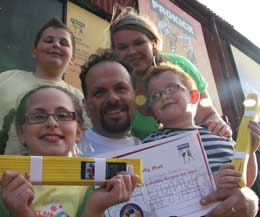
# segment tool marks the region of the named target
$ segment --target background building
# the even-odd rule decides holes
[[[164,42],[163,50],[169,52],[175,52],[187,57],[198,67],[209,84],[208,89],[214,104],[220,114],[228,118],[234,132],[236,132],[243,114],[243,101],[248,92],[257,92],[260,96],[260,49],[233,28],[230,24],[214,13],[204,5],[195,0],[81,0],[12,0],[0,0],[0,72],[16,68],[33,71],[34,65],[30,54],[32,49],[33,40],[38,29],[50,18],[55,16],[63,20],[69,26],[76,36],[77,47],[76,54],[76,63],[64,77],[67,82],[79,87],[78,75],[81,64],[87,59],[89,54],[93,52],[99,47],[105,47],[109,46],[107,29],[115,1],[124,6],[132,6],[141,13],[147,15],[156,23],[162,34]]]
[[[132,6],[142,13],[147,15],[156,23],[162,34],[164,42],[163,50],[169,52],[175,52],[187,57],[197,66],[209,84],[208,89],[214,104],[220,114],[228,118],[234,132],[238,129],[243,110],[243,100],[248,92],[254,91],[260,94],[260,53],[260,49],[238,32],[229,24],[196,0],[176,0],[172,1],[166,0],[75,0],[68,1],[64,0],[47,0],[43,1],[37,0],[15,1],[2,0],[0,4],[0,24],[2,28],[0,32],[0,71],[17,68],[27,70],[33,70],[34,66],[31,56],[32,42],[37,31],[49,18],[55,16],[65,21],[74,33],[77,41],[76,63],[65,76],[65,80],[74,85],[79,86],[78,74],[80,65],[86,60],[89,54],[93,52],[99,47],[109,47],[107,30],[112,11],[113,5],[116,2],[124,6]]]

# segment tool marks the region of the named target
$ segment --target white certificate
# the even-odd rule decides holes
[[[123,149],[119,151],[105,154],[106,157],[141,158],[143,162],[144,184],[140,187],[136,188],[130,201],[109,208],[106,212],[106,217],[125,217],[129,216],[142,217],[167,217],[184,216],[197,217],[205,215],[218,204],[213,204],[207,207],[201,206],[199,202],[202,197],[207,195],[216,189],[212,175],[202,143],[200,139],[199,133],[197,130],[190,132],[149,143],[138,145],[134,147]]]

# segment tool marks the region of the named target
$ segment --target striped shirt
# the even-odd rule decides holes
[[[189,128],[185,129],[175,128],[163,128],[159,130],[158,131],[151,134],[147,137],[142,140],[143,143],[145,143],[165,138],[172,136],[178,135],[182,133],[189,132],[194,130],[198,130],[208,159],[209,164],[211,168],[212,172],[214,172],[218,171],[220,166],[226,163],[230,163],[234,152],[234,145],[235,145],[234,141],[230,138],[223,137],[213,134],[210,132],[205,128]]]

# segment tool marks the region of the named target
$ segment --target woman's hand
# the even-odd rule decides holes
[[[252,147],[251,151],[252,153],[257,152],[255,151],[259,148],[260,142],[260,122],[254,121],[250,121],[248,127],[249,127],[251,131],[252,141]]]
[[[208,130],[213,133],[217,135],[227,137],[231,137],[232,135],[232,131],[229,125],[225,122],[221,120],[208,120],[206,123],[208,127]]]

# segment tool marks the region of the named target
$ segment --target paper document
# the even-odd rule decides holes
[[[106,212],[107,217],[123,216],[154,217],[175,217],[173,216],[197,217],[205,215],[217,205],[215,204],[205,207],[201,206],[199,202],[202,197],[207,195],[216,189],[215,185],[199,135],[198,131],[193,131],[176,136],[128,148],[116,152],[105,154],[106,157],[141,158],[143,162],[144,184],[140,187],[136,188],[130,201],[109,208]]]

